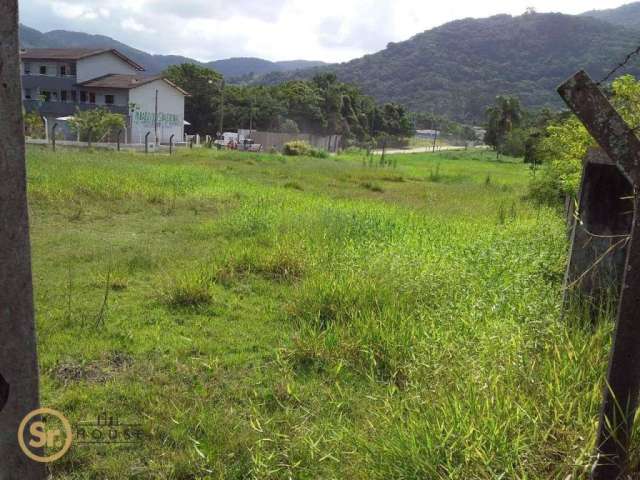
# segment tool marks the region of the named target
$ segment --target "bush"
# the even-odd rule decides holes
[[[283,150],[283,155],[294,156],[305,156],[310,154],[312,148],[307,142],[301,141],[295,140],[297,141],[292,141],[285,144]]]
[[[526,143],[528,136],[528,132],[524,129],[517,128],[510,132],[506,137],[503,144],[500,145],[499,150],[501,154],[514,157],[522,157],[525,155]]]
[[[327,158],[329,157],[329,153],[323,150],[317,149],[311,149],[310,153],[308,154],[312,157],[317,158]]]
[[[311,145],[304,141],[296,140],[297,141],[292,141],[285,144],[283,150],[283,155],[294,156],[310,156],[316,158],[326,158],[329,156],[328,152],[318,149],[313,148]]]

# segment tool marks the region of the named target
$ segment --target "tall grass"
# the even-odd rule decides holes
[[[34,225],[34,256],[45,404],[58,406],[75,420],[109,404],[121,416],[142,419],[149,439],[143,446],[106,455],[91,451],[75,451],[53,471],[56,478],[130,478],[135,474],[147,478],[395,478],[561,478],[584,475],[590,462],[611,325],[606,317],[594,325],[583,321],[578,311],[560,317],[561,287],[567,243],[560,214],[522,200],[528,176],[525,166],[511,162],[498,163],[478,152],[404,156],[394,171],[365,167],[358,153],[329,159],[298,158],[283,163],[280,157],[194,151],[171,157],[115,154],[53,153],[29,151],[29,183]],[[126,288],[112,291],[108,321],[100,332],[87,331],[68,318],[68,295],[59,289],[74,270],[74,312],[100,303],[100,287],[81,279],[104,270],[104,245],[108,239],[114,271],[126,273]],[[90,380],[61,384],[55,372],[70,360],[88,362],[110,372],[104,352],[126,352],[132,363],[102,385]],[[82,215],[71,215],[81,203]]]

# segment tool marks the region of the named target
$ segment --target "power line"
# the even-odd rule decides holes
[[[607,81],[616,73],[622,68],[624,68],[632,58],[640,53],[640,45],[635,50],[631,52],[625,57],[624,61],[620,63],[615,67],[601,80],[597,84],[599,87],[603,83]]]

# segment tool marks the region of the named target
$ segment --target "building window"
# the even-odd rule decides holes
[[[57,102],[58,100],[58,92],[54,91],[51,95],[51,99],[53,102]]]
[[[64,66],[60,66],[59,73],[60,71],[60,76],[66,76],[66,66],[62,65]]]
[[[112,105],[114,104],[114,95],[105,95],[105,104]]]
[[[25,89],[24,90],[24,95],[25,99],[30,100],[32,97],[32,93],[31,89],[27,88]]]
[[[39,70],[41,75],[46,75],[47,73],[47,66],[45,65],[41,65]]]
[[[70,67],[70,75],[72,76],[76,76],[76,66],[75,64],[71,64]]]
[[[73,90],[69,93],[71,93],[71,101],[75,103],[77,100],[77,92],[74,90]]]
[[[68,92],[64,90],[60,92],[60,98],[62,102],[67,102],[68,98]]]
[[[80,91],[80,102],[82,103],[86,103],[87,101],[87,92],[85,91]]]
[[[42,91],[41,92],[41,96],[44,100],[45,102],[49,102],[51,98],[51,92],[44,90]]]
[[[89,95],[89,102],[93,104],[97,103],[96,102],[96,94],[94,92],[90,92]]]
[[[31,64],[29,63],[24,63],[24,74],[26,75],[30,75],[31,73]]]

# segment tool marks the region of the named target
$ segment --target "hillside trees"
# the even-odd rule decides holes
[[[397,138],[407,137],[413,134],[413,123],[408,113],[402,106],[393,103],[377,106],[374,100],[362,94],[358,87],[338,81],[334,74],[318,74],[310,80],[293,80],[278,85],[264,86],[251,86],[229,85],[224,88],[224,126],[229,129],[249,129],[311,133],[323,135],[336,134],[342,135],[346,143],[364,143],[381,134]],[[216,134],[219,122],[222,77],[212,70],[193,65],[179,65],[168,69],[166,73],[169,79],[190,93],[185,106],[185,117],[193,125],[193,130],[203,134]]]

